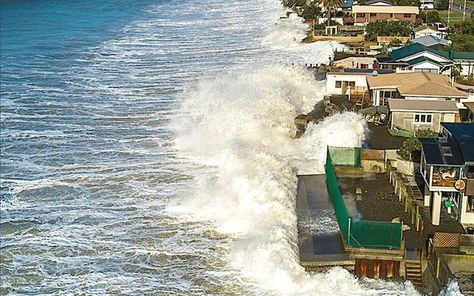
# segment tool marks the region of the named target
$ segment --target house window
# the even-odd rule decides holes
[[[348,86],[352,88],[353,87],[355,87],[355,81],[349,81],[348,84]]]
[[[390,15],[390,18],[394,18],[394,14],[392,12]]]
[[[335,84],[336,89],[337,88],[341,88],[342,86],[342,81],[336,81]]]
[[[370,17],[376,17],[377,15],[377,13],[370,13]]]
[[[365,17],[365,13],[359,13],[355,16],[360,17]]]
[[[404,16],[404,18],[411,18],[411,14],[407,13],[409,14],[405,13]]]
[[[414,118],[414,122],[418,124],[431,124],[432,122],[432,115],[430,114],[415,114]]]

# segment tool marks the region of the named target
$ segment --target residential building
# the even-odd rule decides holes
[[[419,8],[415,6],[399,6],[377,5],[354,5],[352,8],[352,15],[354,19],[354,25],[365,25],[369,23],[381,20],[393,20],[406,21],[414,24],[419,13]]]
[[[425,36],[432,36],[430,35],[436,36],[439,38],[445,37],[444,36],[445,34],[444,33],[439,31],[433,27],[425,25],[423,25],[413,29],[414,34],[414,38],[417,38]]]
[[[410,41],[411,44],[417,43],[422,45],[426,47],[430,47],[434,49],[441,49],[444,47],[448,47],[451,45],[451,41],[439,37],[435,35],[427,35],[423,36],[417,37]]]
[[[330,64],[334,67],[340,68],[365,69],[375,69],[376,60],[374,56],[359,54],[355,54],[343,52],[335,52],[333,62]]]
[[[424,100],[402,99],[390,99],[388,102],[388,106],[390,117],[390,125],[392,129],[400,129],[413,131],[423,129],[429,129],[437,132],[441,132],[441,122],[454,122],[459,121],[459,111],[454,101],[440,101]]]
[[[393,3],[389,1],[383,0],[369,0],[364,3],[364,5],[371,6],[393,6]]]
[[[434,7],[434,0],[420,0],[420,9],[434,9],[435,5]]]
[[[419,43],[414,43],[392,51],[389,58],[382,56],[378,59],[379,68],[384,69],[395,69],[401,71],[422,71],[443,73],[450,76],[453,66],[459,69],[461,75],[468,77],[474,75],[474,52],[456,52],[453,47],[449,51],[438,50],[434,48],[425,46]],[[413,67],[414,62],[412,61],[420,62],[420,57],[424,57],[423,62],[429,62],[417,67]]]
[[[330,94],[337,95],[362,95],[367,93],[367,76],[371,76],[374,70],[368,69],[344,69],[344,72],[328,72],[326,75],[326,92]],[[394,73],[390,70],[382,70],[380,75],[382,76],[388,73]]]
[[[435,100],[446,101],[451,100],[457,103],[459,108],[465,108],[460,99],[467,99],[468,93],[459,90],[451,85],[450,78],[444,75],[426,72],[407,72],[405,73],[396,73],[381,75],[373,75],[367,76],[367,84],[372,102],[373,106],[387,105],[389,99],[394,99]]]
[[[422,145],[420,171],[425,183],[424,198],[424,206],[431,207],[431,216],[433,225],[439,225],[442,207],[446,208],[447,213],[455,216],[464,225],[474,225],[474,124],[458,123],[442,123],[442,129],[440,138],[425,138],[419,139]]]

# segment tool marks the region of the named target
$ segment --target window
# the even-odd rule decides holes
[[[414,122],[420,124],[431,124],[432,122],[432,115],[430,114],[415,114],[414,118]]]
[[[336,89],[337,88],[341,88],[342,86],[342,81],[336,81],[335,84]]]
[[[358,17],[365,17],[365,13],[359,13],[355,15]]]
[[[351,81],[348,83],[349,87],[355,87],[355,81]]]
[[[370,13],[370,17],[376,17],[377,15],[377,13]]]
[[[407,13],[409,14],[405,13],[404,16],[404,18],[411,18],[411,14]]]
[[[394,14],[392,12],[390,15],[390,18],[394,18]]]

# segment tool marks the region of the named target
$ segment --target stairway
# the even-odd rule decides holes
[[[423,254],[418,250],[414,250],[412,251],[406,250],[405,261],[405,275],[406,279],[411,281],[412,283],[416,285],[421,286],[423,285],[423,277],[422,272],[423,274],[421,257],[422,258],[421,254]]]

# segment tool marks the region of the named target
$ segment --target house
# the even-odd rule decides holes
[[[410,41],[411,44],[417,43],[422,45],[426,47],[430,47],[434,49],[439,49],[445,47],[449,47],[451,43],[451,41],[439,37],[435,35],[425,35],[427,36],[423,36],[415,38]]]
[[[414,34],[414,38],[418,38],[420,37],[433,35],[438,37],[439,38],[445,37],[444,36],[445,34],[439,31],[433,27],[425,25],[423,25],[413,29]]]
[[[420,0],[420,9],[434,9],[435,5],[434,7],[434,0]]]
[[[390,99],[388,102],[390,124],[391,128],[413,131],[423,129],[429,129],[437,132],[441,132],[441,122],[455,122],[459,121],[459,111],[455,102],[453,101],[439,101],[425,100],[403,99]]]
[[[431,208],[432,225],[439,225],[442,207],[446,208],[446,212],[453,214],[463,225],[474,225],[474,124],[458,123],[441,123],[442,129],[440,138],[425,138],[419,139],[422,145],[420,171],[425,183],[424,198],[424,206]]]
[[[377,5],[354,5],[352,8],[352,15],[354,19],[354,24],[357,25],[366,25],[366,24],[381,20],[393,20],[406,21],[414,24],[419,13],[419,8],[415,6],[399,6]]]
[[[373,6],[393,6],[393,3],[389,1],[383,0],[369,0],[364,3],[364,5]]]
[[[328,72],[326,75],[326,89],[327,93],[335,95],[362,95],[366,93],[368,89],[367,86],[367,76],[372,75],[373,70],[369,69],[344,69],[344,72]],[[386,75],[386,73],[394,73],[390,70],[381,70],[381,76]]]
[[[452,46],[449,51],[443,50],[438,50],[434,48],[425,46],[419,43],[413,43],[392,51],[390,54],[390,60],[384,60],[379,62],[379,68],[384,69],[395,69],[405,71],[422,71],[435,72],[434,69],[438,69],[438,73],[442,73],[450,76],[453,67],[459,68],[460,74],[467,77],[474,75],[474,52],[456,52]],[[417,67],[413,67],[411,61],[421,57],[425,57],[429,62],[428,64],[420,65]],[[426,68],[422,67],[426,65]]]
[[[375,69],[376,60],[374,56],[357,54],[342,52],[335,52],[333,61],[331,65],[338,68],[342,68],[365,69]]]
[[[426,72],[408,72],[404,73],[396,73],[381,75],[373,75],[367,76],[367,84],[372,102],[373,106],[386,105],[389,99],[437,100],[445,101],[450,100],[454,101],[458,104],[458,108],[465,108],[460,99],[466,99],[469,95],[465,92],[459,90],[451,85],[450,78],[444,75]]]

